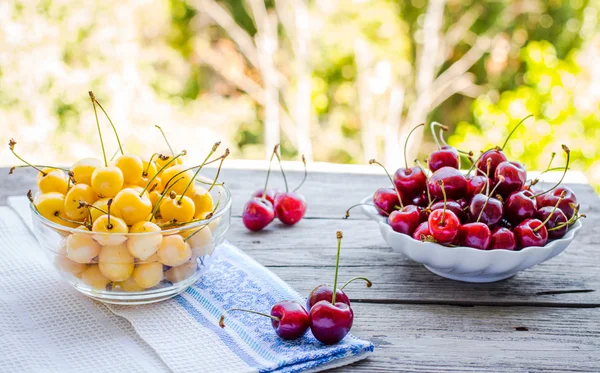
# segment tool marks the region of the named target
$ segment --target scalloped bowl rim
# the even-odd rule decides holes
[[[553,250],[555,246],[563,242],[570,243],[574,238],[583,225],[578,219],[569,229],[563,237],[555,240],[549,241],[545,246],[533,246],[518,250],[507,250],[503,249],[487,250],[482,250],[474,248],[462,246],[446,246],[431,242],[425,242],[416,240],[411,236],[394,231],[388,223],[386,218],[378,214],[374,206],[368,206],[362,205],[361,208],[364,214],[368,216],[371,220],[377,221],[381,227],[386,230],[387,234],[391,235],[406,242],[407,238],[412,245],[420,246],[432,249],[454,250],[458,252],[470,253],[474,255],[488,256],[519,255],[524,256],[531,251],[548,250]],[[361,201],[361,203],[367,203],[372,200],[372,196],[368,196]]]
[[[160,233],[163,235],[176,234],[184,230],[187,230],[201,226],[210,224],[211,222],[216,221],[224,214],[231,209],[232,203],[232,196],[230,190],[224,185],[218,185],[217,187],[224,190],[226,199],[224,205],[218,208],[211,218],[196,221],[188,225],[183,225],[179,227],[171,228],[157,232],[136,232],[118,233],[102,232],[100,234],[105,235],[135,236],[150,235]],[[72,233],[95,235],[99,232],[86,231],[61,225],[49,220],[40,214],[34,206],[33,202],[29,202],[29,206],[31,211],[32,217],[38,220],[43,224],[59,231],[66,231]]]

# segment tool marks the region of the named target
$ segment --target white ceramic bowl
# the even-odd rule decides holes
[[[364,213],[379,224],[380,231],[384,239],[391,248],[422,264],[431,272],[442,277],[465,282],[482,283],[499,281],[513,276],[517,273],[553,258],[563,252],[569,245],[581,228],[583,224],[578,220],[561,239],[554,240],[542,247],[528,247],[519,251],[499,250],[480,250],[468,247],[447,247],[435,243],[418,241],[407,235],[395,232],[387,222],[387,218],[378,214],[376,207],[363,205],[362,209]],[[363,203],[372,203],[372,196],[364,198]]]

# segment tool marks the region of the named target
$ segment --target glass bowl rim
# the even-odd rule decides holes
[[[231,191],[224,185],[217,185],[215,186],[223,190],[226,198],[224,205],[218,209],[210,219],[202,219],[193,223],[155,232],[136,232],[118,233],[96,232],[90,231],[64,226],[51,221],[40,214],[31,201],[28,203],[33,217],[43,224],[57,230],[72,233],[109,236],[111,235],[128,236],[133,236],[154,235],[158,234],[165,235],[177,234],[183,231],[207,225],[217,220],[227,212],[231,210],[232,202],[232,198]]]

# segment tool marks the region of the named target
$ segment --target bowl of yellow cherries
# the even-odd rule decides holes
[[[220,168],[229,151],[215,157],[219,143],[215,144],[201,164],[189,167],[182,162],[187,152],[163,151],[154,153],[146,158],[124,152],[114,125],[94,95],[90,92],[103,153],[103,160],[88,158],[77,161],[69,168],[51,167],[27,163],[15,150],[16,142],[11,139],[9,145],[12,153],[25,164],[12,168],[32,167],[37,170],[37,193],[28,192],[35,236],[54,267],[77,290],[90,297],[107,303],[120,304],[140,304],[156,302],[175,296],[195,282],[210,265],[229,227],[231,214],[231,196],[229,190],[218,179]],[[97,107],[104,113],[116,135],[119,149],[113,161],[107,159],[101,132]],[[213,180],[199,174],[205,165],[218,162],[219,167]]]

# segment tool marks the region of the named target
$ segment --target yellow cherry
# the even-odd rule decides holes
[[[118,245],[113,245],[103,246],[99,254],[99,263],[98,265],[101,273],[106,277],[112,281],[123,281],[130,277],[134,269],[134,259],[129,252],[127,248],[123,243]]]
[[[134,277],[129,277],[129,278],[116,284],[122,290],[128,292],[135,292],[142,291],[145,289],[144,288],[137,284],[133,278]]]
[[[153,256],[156,252],[162,240],[161,229],[158,225],[148,221],[139,221],[131,226],[129,233],[144,233],[146,234],[130,235],[127,243],[127,247],[129,251],[133,256],[147,262],[149,257]],[[153,232],[158,232],[155,234],[150,234]]]
[[[155,262],[160,262],[160,258],[156,252],[149,257],[142,262],[148,263]]]
[[[162,280],[163,276],[163,267],[162,263],[158,262],[151,262],[149,263],[138,264],[133,271],[132,277],[138,285],[144,288],[150,288],[155,286]]]
[[[121,219],[114,216],[102,215],[93,222],[92,231],[98,233],[93,236],[96,241],[102,245],[117,245],[126,241],[127,239],[126,233],[128,233],[128,227],[124,220]]]
[[[198,257],[206,255],[211,255],[214,250],[213,237],[210,229],[207,225],[202,227],[200,227],[184,231],[180,234],[188,241],[186,241],[190,246],[194,257]]]
[[[82,281],[91,287],[100,290],[105,290],[107,285],[112,281],[103,275],[99,269],[98,265],[94,264],[95,265],[90,265],[82,272],[81,277]]]
[[[169,150],[165,150],[158,153],[160,154],[155,158],[155,162],[158,169],[162,168],[165,164],[169,163],[170,160],[174,157]],[[174,161],[167,165],[167,169],[166,167],[165,170],[174,166],[182,164],[182,159],[177,157]]]
[[[51,193],[37,194],[33,203],[41,215],[47,219],[55,223],[72,228],[76,227],[80,224],[76,222],[70,222],[63,220],[68,218],[65,212],[64,206],[65,202],[65,197],[63,194],[56,192],[49,192]]]
[[[132,189],[136,191],[137,191],[138,194],[142,194],[147,196],[148,194],[148,192],[147,191],[143,191],[143,187],[138,186],[140,185],[130,184],[124,184],[123,187],[123,189]]]
[[[140,157],[136,155],[128,154],[124,154],[115,159],[114,165],[119,168],[122,172],[124,177],[124,182],[130,184],[135,184],[142,178],[142,174],[144,170],[144,165]]]
[[[184,280],[192,276],[196,273],[197,268],[197,264],[196,260],[190,260],[179,266],[174,266],[165,272],[165,279],[172,283],[176,283]]]
[[[70,170],[73,174],[73,177],[78,184],[84,184],[91,185],[91,178],[93,173],[96,168],[102,167],[102,163],[100,160],[93,158],[83,158],[73,164]]]
[[[75,262],[84,264],[89,263],[99,254],[101,247],[93,238],[91,234],[81,233],[74,233],[66,238],[66,249],[67,257]]]
[[[143,220],[147,219],[152,210],[152,204],[147,195],[140,196],[140,192],[130,188],[126,188],[118,192],[113,201],[112,207],[112,211],[114,211],[124,220],[127,225],[132,225]]]
[[[68,258],[67,253],[67,239],[63,239],[57,251],[56,256],[54,262],[55,267],[60,271],[68,273],[73,275],[79,277],[82,272],[86,269],[86,265],[81,263],[76,262]]]
[[[169,198],[163,198],[159,208],[161,216],[165,221],[182,222],[188,222],[194,218],[195,208],[194,203],[191,198],[184,196],[179,196],[172,192]]]
[[[151,178],[155,176],[157,172],[157,168],[156,163],[152,160],[148,160],[150,161],[143,160],[142,162],[143,166],[143,170],[141,178],[137,181],[137,185],[144,187],[147,185]]]
[[[122,189],[124,182],[124,176],[121,170],[117,167],[113,166],[103,167],[96,168],[92,174],[91,185],[94,191],[101,197],[113,197]]]
[[[205,189],[199,186],[196,186],[192,195],[191,198],[194,203],[195,208],[194,219],[201,218],[203,215],[212,211],[214,207],[212,198],[209,192]]]
[[[36,181],[40,192],[43,193],[57,192],[62,194],[66,194],[68,189],[68,178],[67,174],[63,171],[59,169],[51,168],[43,168],[41,172],[37,176]]]
[[[149,198],[152,204],[153,208],[155,207],[161,196],[161,193],[155,190],[149,193]]]
[[[170,186],[175,180],[182,178],[180,181],[173,185],[173,186],[170,190],[174,191],[179,195],[183,193],[186,187],[192,180],[194,173],[190,170],[184,171],[186,167],[180,164],[165,169],[161,176],[161,181],[162,179],[166,185],[167,182]]]
[[[108,210],[108,202],[111,198],[101,198],[97,200],[91,205],[95,207],[96,208],[90,208],[90,210],[92,217],[92,223],[96,221],[98,217],[99,217],[106,214]],[[115,211],[111,211],[111,215],[116,217],[120,217],[120,215]]]
[[[176,235],[165,236],[161,242],[157,251],[157,253],[162,263],[169,266],[177,266],[182,264],[190,259],[192,255],[191,248],[180,235],[174,234]]]
[[[71,219],[81,221],[90,216],[87,207],[81,207],[79,202],[82,201],[88,204],[92,204],[98,200],[98,196],[90,186],[86,184],[75,184],[68,192],[65,197],[65,214]]]

